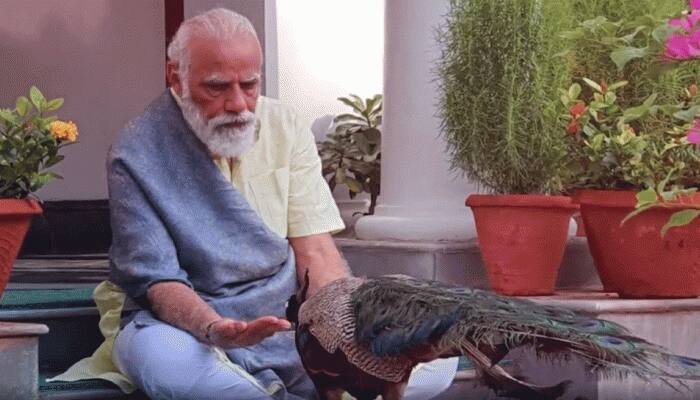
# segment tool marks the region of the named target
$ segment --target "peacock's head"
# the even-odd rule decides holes
[[[296,294],[291,296],[287,302],[285,314],[288,321],[295,324],[298,322],[299,311],[301,306],[306,299],[306,295],[308,290],[309,284],[309,273],[307,268],[305,275],[305,279],[304,284]]]
[[[296,295],[292,295],[288,300],[286,304],[286,312],[285,310],[286,319],[291,323],[296,324],[298,321],[298,315],[299,309],[301,305],[298,300]]]

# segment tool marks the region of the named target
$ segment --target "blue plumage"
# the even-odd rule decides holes
[[[459,314],[456,312],[441,316],[435,316],[419,322],[409,330],[399,329],[385,329],[390,327],[383,324],[372,330],[374,333],[373,337],[369,340],[373,353],[380,357],[397,355],[406,350],[441,337],[459,320]]]
[[[454,287],[436,282],[419,280],[402,276],[386,276],[367,280],[352,294],[356,323],[356,338],[359,344],[368,346],[374,354],[380,357],[408,354],[431,345],[436,356],[457,355],[484,356],[481,363],[483,368],[489,368],[510,349],[521,346],[531,346],[540,354],[544,353],[551,357],[568,357],[573,354],[583,357],[595,371],[614,376],[636,375],[643,378],[658,377],[662,379],[700,379],[700,360],[673,355],[661,347],[634,336],[624,327],[613,322],[591,318],[563,308],[544,306],[525,300],[500,296],[492,292]]]

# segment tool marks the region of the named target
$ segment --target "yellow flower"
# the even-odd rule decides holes
[[[51,133],[56,139],[61,140],[66,140],[71,142],[75,142],[77,140],[78,132],[76,124],[71,121],[66,122],[60,121],[54,121],[49,124],[49,129]]]

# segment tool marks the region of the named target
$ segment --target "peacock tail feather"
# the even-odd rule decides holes
[[[355,336],[357,341],[368,346],[374,354],[380,357],[400,354],[424,343],[434,342],[444,356],[460,354],[470,355],[466,349],[503,346],[507,349],[523,346],[533,347],[540,357],[567,358],[574,354],[580,356],[600,375],[616,377],[637,376],[643,379],[655,378],[700,380],[700,360],[671,354],[666,349],[634,336],[624,327],[613,322],[588,317],[564,308],[540,305],[527,300],[505,297],[487,291],[451,286],[432,281],[424,281],[402,276],[388,276],[367,280],[352,293],[352,303],[356,320]]]

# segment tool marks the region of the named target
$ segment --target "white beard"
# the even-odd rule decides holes
[[[205,145],[211,154],[217,157],[228,158],[238,158],[252,148],[255,143],[255,135],[256,131],[255,114],[247,110],[237,114],[225,113],[207,120],[197,105],[192,100],[188,93],[184,93],[181,102],[181,108],[185,119],[195,134]],[[225,126],[232,123],[238,126]]]

